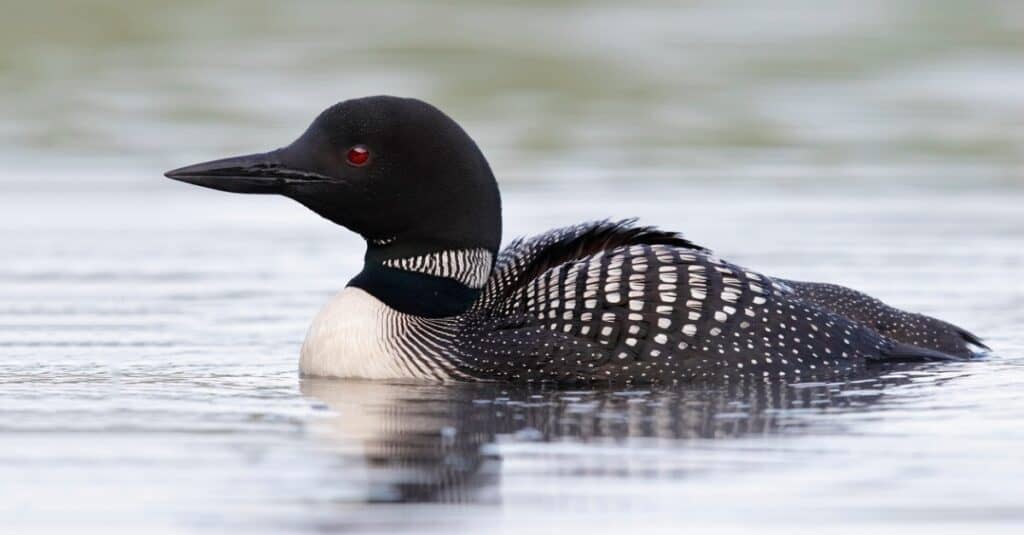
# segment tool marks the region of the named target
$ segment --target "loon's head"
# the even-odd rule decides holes
[[[169,178],[214,189],[240,193],[274,193],[293,198],[324,217],[363,236],[367,243],[364,270],[348,284],[366,291],[397,310],[423,316],[438,317],[455,315],[468,309],[480,293],[497,252],[501,236],[500,199],[496,183],[484,155],[457,123],[434,107],[419,100],[382,96],[344,101],[323,111],[294,143],[270,152],[227,158],[181,168],[165,173]]]
[[[500,198],[495,180],[486,159],[474,142],[456,122],[431,105],[419,100],[386,96],[374,96],[341,102],[323,111],[297,140],[285,147],[269,152],[221,159],[176,169],[165,174],[169,178],[210,188],[237,193],[274,193],[293,198],[322,216],[363,236],[368,242],[367,262],[378,262],[449,250],[483,249],[496,253],[501,235]]]

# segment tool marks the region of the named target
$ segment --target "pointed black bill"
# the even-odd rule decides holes
[[[329,178],[318,174],[296,169],[291,169],[282,164],[280,157],[281,150],[271,152],[246,155],[210,161],[180,168],[164,173],[168,178],[213,189],[237,193],[253,193],[266,194],[281,193],[287,183],[324,181]]]

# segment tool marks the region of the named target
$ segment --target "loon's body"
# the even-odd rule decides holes
[[[599,380],[652,383],[750,375],[799,379],[828,373],[857,371],[872,361],[967,358],[981,342],[967,331],[933,318],[899,311],[861,293],[838,286],[776,279],[730,263],[675,233],[634,226],[632,222],[595,222],[554,230],[531,239],[515,241],[499,252],[501,228],[499,191],[485,159],[471,139],[448,117],[420,100],[372,97],[340,103],[324,112],[298,141],[274,152],[208,162],[170,172],[172,178],[227,191],[284,194],[364,236],[368,245],[363,271],[321,309],[310,328],[301,350],[300,369],[306,375],[379,379],[480,380],[584,382]]]

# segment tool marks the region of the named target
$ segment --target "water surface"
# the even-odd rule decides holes
[[[949,318],[985,334],[997,352],[984,360],[879,370],[859,381],[836,384],[743,384],[580,392],[492,385],[440,386],[299,379],[296,372],[298,346],[314,310],[357,271],[362,251],[357,239],[284,199],[234,196],[183,189],[161,193],[73,194],[52,199],[43,218],[34,193],[5,196],[0,241],[6,261],[0,271],[0,411],[2,516],[20,527],[68,529],[82,525],[120,530],[323,529],[337,527],[382,530],[487,532],[558,526],[611,532],[631,526],[763,524],[782,531],[825,522],[847,525],[981,523],[1003,525],[1021,523],[1024,467],[1017,452],[1024,417],[1020,266],[1024,263],[1024,194],[1014,189],[989,195],[951,190],[905,192],[880,200],[872,193],[828,189],[649,184],[642,188],[596,187],[563,208],[572,187],[507,187],[509,233],[530,233],[606,211],[612,216],[641,212],[647,221],[681,229],[736,260],[776,274],[855,285],[899,305]]]

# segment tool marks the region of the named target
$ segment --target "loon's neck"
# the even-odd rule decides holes
[[[484,248],[446,248],[432,251],[370,242],[362,271],[349,282],[348,286],[360,288],[398,312],[426,318],[438,318],[456,316],[468,310],[479,296],[493,268],[495,252]]]

